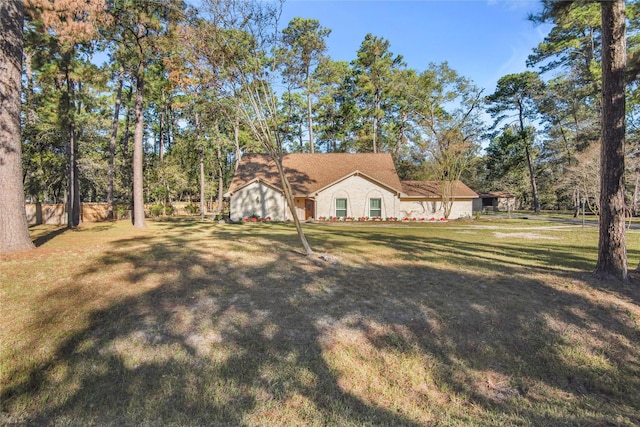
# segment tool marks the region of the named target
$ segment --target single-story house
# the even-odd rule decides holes
[[[511,211],[515,209],[516,203],[516,197],[508,192],[500,191],[495,191],[491,192],[478,194],[478,199],[474,200],[473,211]]]
[[[400,181],[391,154],[307,153],[301,154],[288,154],[283,157],[283,166],[291,187],[298,217],[303,220],[338,217],[343,218],[396,218],[439,219],[444,216],[443,207],[442,187],[440,183],[429,181]],[[291,213],[287,207],[281,182],[275,163],[267,154],[244,154],[225,197],[230,200],[230,220],[238,221],[251,216],[281,220],[291,220]],[[456,180],[451,196],[452,207],[449,219],[472,216],[472,201],[479,196],[463,183]]]

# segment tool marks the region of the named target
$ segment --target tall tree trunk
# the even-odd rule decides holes
[[[595,272],[597,277],[615,277],[626,281],[628,274],[625,234],[625,187],[624,183],[625,109],[626,28],[625,0],[601,1],[602,13],[602,103],[601,146],[601,176],[600,221],[598,256]]]
[[[113,206],[114,194],[115,158],[117,138],[121,102],[122,98],[122,92],[124,81],[124,71],[121,65],[119,72],[113,119],[109,145],[109,161],[107,174],[108,178],[107,194],[108,214],[108,219],[115,219]]]
[[[144,90],[144,62],[140,60],[137,71],[136,80],[135,115],[134,141],[133,164],[133,225],[137,228],[142,228],[146,227],[144,204],[143,171],[143,132],[144,122],[143,118]]]
[[[306,83],[307,95],[307,105],[308,123],[309,141],[310,149],[310,153],[315,153],[315,146],[313,130],[312,109],[310,81],[309,68],[307,67]]]
[[[405,112],[402,113],[402,118],[399,132],[394,149],[393,157],[395,162],[399,158],[402,145],[405,139],[404,137],[405,135],[408,119],[408,114]]]
[[[529,145],[530,138],[526,131],[524,120],[524,109],[522,105],[522,102],[518,102],[519,108],[519,124],[520,128],[519,137],[522,141],[524,145],[526,158],[529,171],[533,202],[534,212],[536,213],[540,213],[540,208],[538,196],[537,185],[533,163],[530,150]]]
[[[122,169],[122,186],[127,190],[127,194],[131,197],[132,193],[132,161],[130,157],[130,150],[131,128],[130,130],[131,123],[133,90],[131,85],[127,90],[126,110],[123,139],[122,142],[122,157],[121,161]],[[130,199],[127,201],[131,204],[132,200]],[[134,107],[132,111],[136,111]]]
[[[201,220],[204,220],[206,214],[205,193],[205,182],[204,159],[204,150],[202,145],[199,146],[200,178],[200,212]]]
[[[172,145],[172,134],[174,127],[174,116],[173,111],[171,107],[171,100],[168,100],[165,108],[166,122],[165,126],[166,130],[165,131],[166,137],[165,152],[170,149],[171,149]]]
[[[200,210],[201,220],[204,220],[206,214],[205,187],[204,159],[204,148],[200,141],[200,125],[199,116],[198,112],[195,112],[195,121],[196,141],[198,145],[200,168]]]
[[[380,107],[380,102],[378,94],[376,94],[374,105],[373,129],[373,153],[378,153],[377,144],[378,122],[378,111]]]
[[[242,152],[241,154],[239,139],[240,123],[240,121],[237,117],[234,122],[234,132],[235,154],[235,171],[237,171],[241,157]]]
[[[160,113],[160,117],[158,145],[158,149],[159,159],[161,164],[163,163],[164,153],[164,149],[165,127],[165,113],[163,109],[162,109]]]
[[[80,201],[79,180],[77,162],[77,156],[78,152],[75,125],[72,121],[69,125],[68,145],[67,149],[68,163],[68,183],[67,200],[68,208],[67,212],[68,216],[67,221],[67,227],[74,228],[78,226],[80,222]]]
[[[26,106],[27,111],[26,114],[26,123],[29,127],[35,125],[36,121],[36,114],[34,106],[34,100],[35,96],[34,89],[34,83],[33,72],[32,67],[33,55],[29,53],[25,53],[24,55],[25,73],[27,85],[27,89],[25,94]]]
[[[632,204],[631,209],[632,216],[637,216],[637,207],[640,185],[640,176],[637,167],[634,173],[635,177],[634,188]]]
[[[21,149],[20,118],[21,100],[20,95],[23,47],[22,30],[24,9],[22,0],[3,0],[0,4],[0,20],[4,28],[0,32],[0,81],[0,253],[31,249],[33,246],[29,234],[26,216],[21,158]]]
[[[534,170],[533,163],[528,145],[525,145],[525,152],[527,159],[528,166],[530,177],[530,181],[532,192],[534,211],[536,213],[540,213],[540,206],[538,197],[537,184]]]
[[[78,151],[77,144],[77,134],[75,124],[75,109],[74,105],[75,91],[75,82],[71,79],[68,67],[72,54],[68,53],[68,59],[65,78],[67,87],[65,97],[66,118],[67,142],[67,159],[68,163],[67,176],[68,180],[67,185],[67,227],[74,228],[78,226],[80,222],[80,199],[79,182],[77,162]]]
[[[222,160],[222,156],[221,143],[219,140],[216,147],[217,149],[218,175],[218,191],[217,214],[221,215],[223,211],[223,205],[224,183],[224,165]]]
[[[36,156],[40,161],[38,164],[39,173],[44,177],[43,162],[43,151],[41,143],[36,144],[36,136],[37,132],[36,125],[37,118],[35,108],[35,102],[34,79],[32,66],[33,58],[33,54],[24,51],[24,67],[27,86],[24,94],[25,100],[25,122],[23,123],[22,136],[23,140],[29,140],[33,150],[34,148],[38,150],[31,152],[30,156]],[[46,199],[44,192],[41,188],[39,194],[30,194],[30,196],[35,197],[37,203]]]

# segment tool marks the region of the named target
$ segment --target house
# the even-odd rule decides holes
[[[515,209],[516,205],[516,197],[508,192],[498,191],[486,193],[478,193],[478,199],[474,200],[473,209],[474,212],[479,211],[511,211]]]
[[[337,153],[322,153],[318,154],[286,154],[283,159],[283,166],[291,187],[297,214],[300,219],[318,219],[330,217],[347,218],[384,218],[439,219],[444,216],[442,205],[443,199],[440,183],[428,181],[400,181],[390,154],[363,153],[359,154]],[[275,163],[267,154],[244,154],[225,197],[230,200],[230,219],[236,221],[253,215],[274,220],[291,220],[291,214],[286,204],[281,182]],[[450,219],[472,216],[472,200],[478,195],[460,181],[455,181],[452,194]]]

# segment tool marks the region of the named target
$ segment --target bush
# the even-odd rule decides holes
[[[163,206],[160,204],[157,204],[150,206],[149,211],[150,211],[150,215],[155,218],[161,216],[163,211]]]
[[[128,206],[124,205],[117,205],[116,210],[116,219],[120,219],[124,218],[128,210]]]
[[[185,210],[191,215],[196,215],[198,212],[199,214],[200,209],[198,205],[192,203],[185,206]]]
[[[173,214],[173,207],[170,205],[163,206],[162,204],[155,204],[150,206],[149,211],[150,211],[150,215],[155,218],[159,217],[164,214],[165,215],[169,216]]]

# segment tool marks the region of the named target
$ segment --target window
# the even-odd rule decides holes
[[[340,199],[336,199],[336,203],[335,216],[338,217],[346,217],[347,215],[347,199],[345,198],[338,198]]]
[[[371,199],[370,200],[369,213],[369,217],[373,218],[377,217],[381,217],[382,213],[381,206],[381,199],[379,198],[373,198]]]

